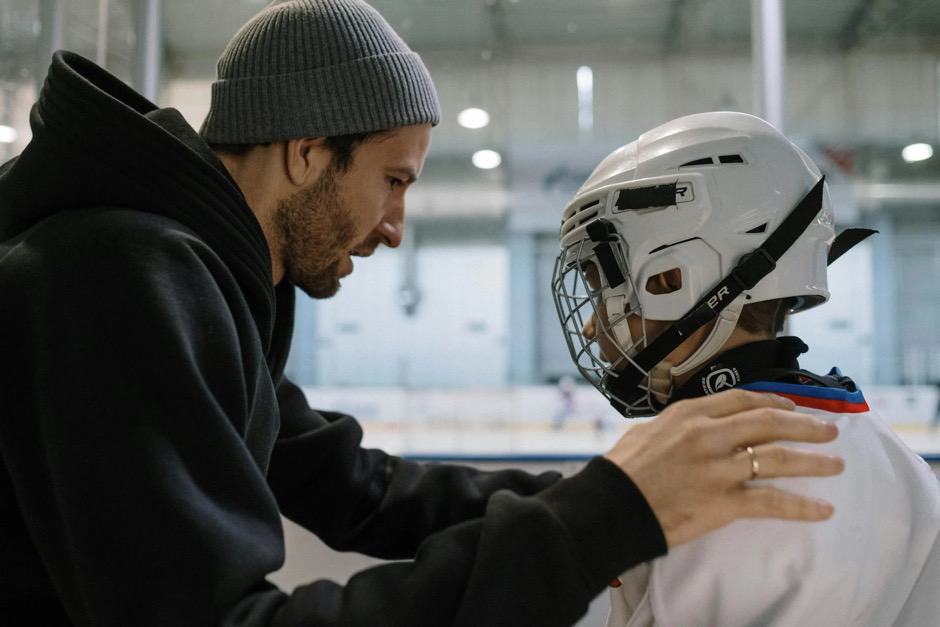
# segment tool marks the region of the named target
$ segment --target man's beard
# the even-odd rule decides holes
[[[336,294],[340,286],[339,277],[339,265],[342,259],[354,247],[355,225],[348,211],[340,203],[338,189],[338,169],[331,163],[316,182],[311,186],[297,192],[279,203],[275,219],[281,241],[285,276],[288,280],[313,298],[328,298]]]

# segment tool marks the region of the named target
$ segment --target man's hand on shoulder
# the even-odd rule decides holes
[[[655,420],[632,427],[605,456],[626,472],[643,493],[661,525],[669,546],[674,547],[739,518],[775,518],[818,522],[829,518],[834,511],[829,503],[805,498],[770,487],[747,485],[750,479],[792,476],[831,476],[842,472],[845,462],[839,457],[787,447],[776,442],[785,441],[822,443],[833,440],[838,432],[835,426],[797,412],[791,400],[774,395],[735,389],[702,398],[680,401],[667,407]]]

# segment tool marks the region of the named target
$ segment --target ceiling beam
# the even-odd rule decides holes
[[[839,48],[843,51],[848,51],[856,47],[861,37],[861,33],[872,12],[877,0],[860,0],[851,13],[849,17],[846,21],[838,37]]]
[[[662,38],[663,44],[662,52],[664,57],[668,57],[672,55],[676,54],[680,51],[683,38],[683,14],[690,0],[674,0],[669,8],[669,15],[667,21],[666,28]]]
[[[484,56],[484,61],[501,56],[508,44],[509,39],[507,34],[505,14],[503,9],[501,0],[483,0],[484,8],[484,13],[487,30],[486,36],[489,57]]]
[[[860,0],[846,22],[838,38],[839,48],[844,52],[854,49],[868,40],[874,39],[894,29],[898,29],[913,12],[923,4],[923,0]]]

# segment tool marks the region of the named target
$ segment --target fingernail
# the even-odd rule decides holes
[[[831,517],[834,512],[834,507],[830,504],[826,502],[819,501],[817,504],[817,511],[819,515],[826,518]]]
[[[830,457],[840,468],[844,469],[845,467],[845,459],[842,457],[837,455],[830,456]]]

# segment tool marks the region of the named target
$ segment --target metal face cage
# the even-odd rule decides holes
[[[646,323],[636,296],[637,290],[634,279],[624,261],[627,257],[621,239],[615,236],[611,240],[597,245],[590,238],[583,238],[563,247],[555,263],[552,279],[552,292],[555,305],[570,354],[581,375],[605,396],[626,417],[652,416],[658,411],[646,382],[648,373],[640,368],[633,359],[646,343]],[[613,394],[608,383],[619,378],[627,368],[637,369],[643,374],[643,383],[628,397]],[[603,265],[598,258],[598,249],[602,246],[609,246],[613,251],[622,284],[612,289]],[[627,321],[634,316],[634,327],[640,331],[634,338]]]

